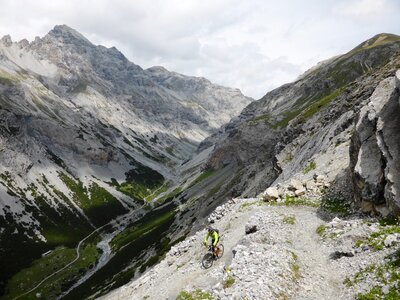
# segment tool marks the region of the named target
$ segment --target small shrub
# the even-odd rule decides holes
[[[293,159],[293,154],[290,152],[288,152],[285,157],[283,161],[283,162],[288,163],[292,161]]]
[[[235,278],[232,276],[228,276],[228,278],[224,281],[223,286],[224,289],[231,287],[235,282]]]
[[[303,173],[306,174],[315,169],[316,169],[316,165],[315,161],[311,161],[303,170]]]
[[[301,278],[300,267],[299,265],[295,263],[291,263],[291,268],[293,275],[293,277],[295,280],[299,280]]]
[[[325,233],[327,227],[326,226],[322,224],[323,225],[318,226],[316,230],[316,232],[319,236],[323,237]]]
[[[287,224],[294,225],[295,223],[295,216],[291,215],[292,216],[286,216],[283,218],[283,222]]]
[[[348,199],[335,198],[324,195],[324,196],[321,201],[321,208],[326,211],[340,217],[344,217],[348,216],[352,213],[351,210],[351,205]]]

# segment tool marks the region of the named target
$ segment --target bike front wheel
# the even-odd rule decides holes
[[[202,260],[202,266],[206,269],[210,268],[212,266],[213,262],[214,259],[212,254],[210,253],[206,253],[208,254],[205,254]]]

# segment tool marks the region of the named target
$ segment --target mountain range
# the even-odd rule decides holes
[[[358,208],[367,213],[385,216],[397,215],[400,210],[398,144],[398,82],[393,78],[400,65],[400,37],[390,34],[380,34],[366,41],[347,53],[323,62],[306,72],[295,81],[273,90],[257,101],[243,95],[239,90],[219,86],[203,78],[185,76],[158,66],[146,69],[132,63],[118,49],[94,45],[78,32],[64,25],[57,26],[42,38],[13,42],[8,35],[0,40],[0,220],[1,262],[0,292],[5,300],[18,297],[73,298],[98,297],[140,276],[150,267],[159,262],[171,247],[202,228],[217,207],[234,197],[270,197],[271,188],[281,193],[277,199],[308,197],[306,183],[321,175],[326,185],[319,198],[325,206]],[[280,190],[294,180],[304,183],[304,190],[295,188],[282,194]]]
[[[3,293],[6,279],[18,270],[28,266],[45,252],[60,246],[73,246],[92,230],[145,205],[151,206],[153,198],[162,192],[166,192],[180,181],[181,164],[191,158],[201,140],[210,135],[253,100],[242,95],[239,90],[216,85],[204,78],[191,77],[168,71],[161,67],[153,67],[145,70],[131,62],[117,49],[94,45],[78,32],[66,26],[55,26],[44,38],[37,38],[30,43],[26,40],[14,43],[8,35],[0,40],[1,185],[0,190],[1,258],[1,273],[0,286]]]

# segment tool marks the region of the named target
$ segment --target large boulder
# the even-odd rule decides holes
[[[290,182],[289,186],[288,187],[289,190],[294,191],[299,190],[303,190],[304,188],[304,186],[302,182],[296,179],[292,179]]]
[[[266,190],[263,194],[263,198],[265,201],[269,201],[278,199],[280,195],[277,187],[270,187],[266,189]]]
[[[378,86],[370,98],[369,103],[362,108],[355,129],[352,139],[350,151],[353,180],[355,196],[355,200],[366,210],[373,210],[376,212],[382,210],[382,206],[386,206],[392,215],[400,215],[400,91],[400,72],[397,71],[396,76],[385,79]],[[379,210],[375,209],[379,206]]]

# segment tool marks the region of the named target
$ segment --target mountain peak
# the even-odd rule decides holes
[[[64,42],[71,43],[75,41],[79,41],[91,44],[89,40],[84,37],[84,36],[74,29],[66,25],[56,25],[52,30],[51,29],[47,35],[47,36],[52,37],[58,39],[62,39]]]
[[[7,46],[11,45],[12,44],[12,40],[10,35],[7,35],[3,36],[0,40],[0,42]]]
[[[386,33],[380,33],[367,40],[363,42],[355,48],[352,50],[360,50],[372,48],[390,43],[395,42],[399,42],[400,40],[400,36],[394,34]]]

